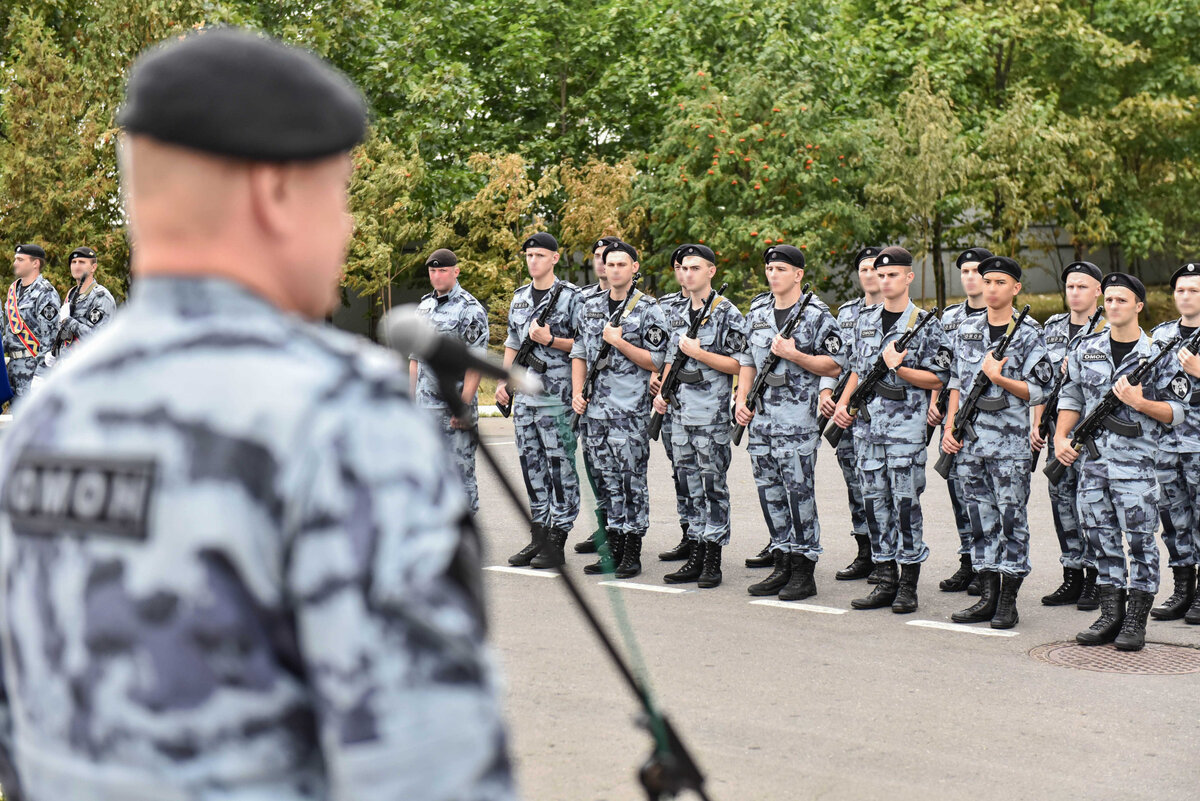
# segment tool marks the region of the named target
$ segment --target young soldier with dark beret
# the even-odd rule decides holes
[[[778,595],[781,600],[801,600],[817,594],[813,571],[822,550],[815,498],[815,467],[820,434],[817,417],[820,378],[838,375],[846,355],[837,323],[826,306],[809,303],[790,337],[784,338],[779,332],[796,312],[802,293],[805,259],[801,250],[787,244],[768,247],[763,256],[767,281],[775,302],[754,308],[745,320],[750,330],[748,347],[738,355],[740,365],[735,421],[747,427],[749,453],[763,514],[770,532],[774,569],[766,579],[747,588],[752,596]],[[757,411],[746,406],[747,394],[769,354],[779,357]]]
[[[1060,547],[1063,583],[1040,600],[1043,605],[1053,606],[1076,604],[1080,610],[1097,610],[1096,581],[1097,573],[1094,554],[1090,552],[1087,541],[1080,531],[1077,512],[1077,494],[1078,470],[1072,466],[1058,483],[1048,483],[1053,523]],[[1103,329],[1104,323],[1102,319],[1093,331],[1084,331],[1097,308],[1097,304],[1102,298],[1101,287],[1102,273],[1094,263],[1082,261],[1069,264],[1061,273],[1069,311],[1052,316],[1046,322],[1043,330],[1048,352],[1056,371],[1056,379],[1066,368],[1067,355],[1079,342],[1079,335],[1091,334]],[[1054,459],[1054,422],[1051,423],[1050,436],[1044,441],[1038,436],[1038,428],[1046,411],[1043,405],[1035,406],[1031,430],[1031,445],[1034,452],[1048,447],[1047,462]]]
[[[19,244],[15,249],[13,268],[16,279],[9,287],[4,305],[5,321],[2,337],[10,387],[15,398],[20,398],[28,393],[32,380],[44,361],[45,354],[51,349],[58,324],[60,309],[60,298],[52,284],[41,274],[46,262],[46,253],[41,246],[34,244]]]
[[[109,291],[95,280],[98,263],[97,253],[89,247],[80,247],[71,252],[68,258],[71,273],[77,284],[69,290],[67,299],[60,308],[58,329],[54,338],[54,347],[49,348],[45,354],[37,378],[42,378],[56,361],[80,341],[93,335],[97,330],[111,321],[116,309],[115,300]]]
[[[951,616],[956,623],[990,622],[991,628],[1010,629],[1019,621],[1016,603],[1021,584],[1030,571],[1027,512],[1030,482],[1029,405],[1039,403],[1054,382],[1054,367],[1047,354],[1039,324],[1026,315],[1020,329],[1013,330],[1004,357],[997,360],[992,350],[1016,323],[1015,300],[1020,291],[1022,270],[1013,259],[990,255],[977,265],[984,287],[986,314],[967,317],[955,331],[956,351],[948,387],[949,395],[942,451],[957,455],[954,462],[963,504],[973,528],[971,564],[980,577],[980,602]],[[974,423],[975,437],[963,443],[955,439],[953,430],[962,399],[970,391],[981,373],[990,383],[978,403]]]
[[[1114,641],[1117,649],[1135,651],[1144,647],[1146,623],[1159,582],[1158,550],[1154,535],[1158,524],[1160,490],[1157,481],[1158,443],[1170,428],[1182,422],[1191,387],[1175,359],[1160,360],[1145,380],[1133,386],[1126,376],[1157,351],[1148,337],[1137,323],[1147,293],[1138,278],[1124,273],[1109,273],[1102,281],[1108,330],[1085,337],[1068,357],[1068,379],[1061,394],[1055,444],[1055,457],[1066,466],[1078,463],[1078,510],[1081,528],[1097,557],[1101,615],[1089,629],[1076,635],[1080,644],[1097,645]],[[1111,388],[1122,403],[1095,437],[1098,458],[1070,447],[1074,425],[1095,408]]]
[[[869,596],[851,601],[855,609],[872,609],[889,606],[898,614],[915,612],[918,606],[917,589],[921,565],[930,553],[923,539],[923,520],[919,499],[925,488],[926,436],[929,390],[940,389],[948,378],[952,356],[940,325],[924,325],[905,351],[897,352],[893,342],[928,314],[915,306],[908,295],[913,276],[911,253],[897,245],[882,250],[875,260],[875,271],[879,278],[882,303],[865,311],[858,319],[849,366],[852,373],[832,419],[843,429],[856,426],[856,436],[862,437],[857,453],[874,563],[881,566],[880,581]],[[851,417],[846,406],[861,377],[867,375],[880,357],[891,371],[865,405],[866,413]]]

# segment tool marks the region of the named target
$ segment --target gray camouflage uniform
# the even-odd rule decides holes
[[[478,541],[443,441],[410,401],[403,360],[357,339],[281,312],[246,290],[224,280],[145,277],[121,317],[48,378],[0,449],[0,612],[4,694],[0,698],[0,745],[15,758],[26,799],[85,801],[324,801],[328,799],[511,799],[514,794],[480,594]]]
[[[76,298],[70,316],[57,327],[54,340],[61,338],[62,342],[56,359],[60,360],[81,341],[92,336],[97,330],[111,322],[116,310],[116,302],[109,290],[98,283],[93,282],[92,286],[85,292]],[[50,368],[45,364],[44,358],[37,371],[38,375],[45,375]],[[68,294],[66,303],[70,303],[74,288]]]
[[[972,553],[973,533],[971,522],[962,499],[964,494],[956,469],[947,480],[947,488],[960,544],[958,551],[960,555]],[[957,352],[957,331],[964,321],[980,315],[986,316],[986,306],[977,310],[971,309],[969,315],[967,302],[947,306],[943,311],[940,322],[946,335],[947,343],[953,352]],[[939,447],[940,439],[935,442],[935,448]],[[944,423],[940,428],[944,432]],[[943,392],[950,391],[944,387]]]
[[[686,484],[677,467],[672,442],[673,413],[668,409],[668,414],[663,417],[659,436],[672,468],[672,474],[676,497],[676,508],[681,525],[686,526],[688,519],[688,508]],[[690,304],[689,299],[683,296],[682,292],[673,292],[658,298],[658,302],[666,320],[669,334],[673,333],[676,327],[682,327],[686,332],[687,321],[685,316],[673,315],[675,307],[685,308]]]
[[[1185,413],[1183,419],[1160,438],[1157,459],[1157,476],[1161,491],[1160,514],[1163,527],[1162,538],[1168,552],[1170,568],[1196,565],[1200,559],[1200,395],[1196,380],[1188,376],[1189,386],[1187,397],[1184,401]],[[1152,330],[1152,337],[1156,345],[1172,338],[1180,333],[1180,319],[1160,324]],[[1184,344],[1175,347],[1176,354]]]
[[[836,449],[836,456],[846,486],[851,520],[851,534],[865,537],[868,533],[865,510],[857,468],[856,439],[853,426],[842,434]],[[836,319],[845,352],[847,356],[852,350],[855,327],[859,316],[866,309],[865,298],[859,297],[848,302],[839,307]],[[841,377],[822,377],[820,381],[820,389],[834,389]],[[844,364],[842,369],[848,369]]]
[[[3,344],[9,382],[14,395],[18,398],[26,394],[33,377],[44,362],[44,354],[52,345],[58,326],[58,317],[61,305],[58,293],[48,279],[40,275],[27,287],[16,281],[18,301],[17,306],[20,316],[38,341],[33,347],[33,355],[14,333],[9,322],[9,312],[7,295],[5,301],[5,315],[3,333]]]
[[[456,283],[449,293],[440,297],[432,292],[424,296],[418,306],[418,313],[428,317],[440,334],[461,340],[469,347],[482,351],[487,347],[489,328],[487,314],[481,303]],[[422,362],[418,361],[418,376],[416,390],[416,402],[419,407],[432,412],[450,444],[454,460],[466,490],[472,512],[478,512],[478,495],[475,468],[476,439],[474,431],[451,428],[452,415],[443,399],[436,373]],[[469,408],[470,424],[473,429],[477,424],[477,396],[472,398]],[[461,377],[455,382],[454,391],[461,396],[463,381]]]

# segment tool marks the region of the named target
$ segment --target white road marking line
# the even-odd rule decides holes
[[[484,443],[487,445],[511,445],[515,444],[515,440],[511,441],[502,441],[486,440],[485,438]]]
[[[906,625],[972,634],[982,636],[1005,637],[1013,637],[1018,636],[1019,632],[1007,630],[998,630],[987,628],[978,628],[968,625],[925,620],[906,621]]]
[[[795,602],[791,602],[775,600],[757,600],[748,602],[752,605],[760,605],[818,613],[823,614],[831,614],[838,615],[845,614],[847,610],[830,607]]]
[[[673,594],[682,594],[692,592],[689,589],[643,584],[631,582],[624,580],[605,580],[597,582],[599,585],[620,587],[655,592]]]
[[[512,574],[532,576],[546,578],[558,578],[558,572],[551,570],[535,570],[530,568],[526,568],[510,566],[495,565],[482,568],[485,570]]]

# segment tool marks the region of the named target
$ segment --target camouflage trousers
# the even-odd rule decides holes
[[[659,437],[662,443],[672,468],[672,474],[676,498],[676,509],[681,524],[687,524],[687,493],[685,485],[677,468],[672,441],[672,417],[668,415],[663,418]]]
[[[972,553],[973,534],[972,523],[965,504],[963,500],[965,493],[956,467],[947,481],[947,488],[956,527],[960,543],[958,551],[960,555]],[[955,465],[960,461],[956,458]]]
[[[955,460],[955,474],[962,492],[961,501],[969,520],[972,533],[971,560],[975,570],[989,570],[1015,577],[1024,577],[1030,573],[1029,547],[1031,539],[1026,515],[1030,488],[1030,456],[1025,452],[1020,456],[984,456],[960,452]]]
[[[1063,475],[1058,484],[1048,483],[1053,522],[1060,547],[1060,562],[1064,568],[1080,569],[1087,567],[1096,567],[1095,556],[1080,529],[1077,507],[1077,489],[1079,476],[1077,467],[1071,466]],[[1055,459],[1052,438],[1046,447],[1046,464]]]
[[[575,465],[576,438],[571,429],[566,408],[560,405],[548,406],[535,406],[519,403],[513,409],[515,437],[533,521],[550,527],[570,531],[574,524],[580,510],[580,487]]]
[[[923,517],[919,499],[925,488],[925,450],[922,442],[919,450],[905,452],[895,446],[859,445],[859,479],[861,483],[867,524],[871,542],[872,558],[875,563],[897,561],[903,564],[920,563],[928,559],[929,551],[923,539]]]
[[[1078,496],[1078,511],[1081,528],[1096,556],[1099,585],[1122,587],[1155,593],[1159,584],[1159,557],[1155,533],[1158,522],[1159,490],[1157,480],[1152,476],[1134,479],[1109,479],[1104,463],[1096,464],[1085,461],[1079,470]],[[1128,570],[1126,566],[1126,542],[1128,553]]]
[[[15,397],[20,397],[28,393],[30,385],[38,366],[38,359],[30,357],[23,358],[12,358],[8,360],[6,365],[10,386]]]
[[[1171,567],[1196,565],[1200,560],[1200,453],[1173,453],[1159,450],[1157,462],[1157,478],[1161,491],[1160,515],[1163,528],[1162,539],[1167,549]]]
[[[684,425],[677,422],[673,425],[672,436],[676,468],[686,491],[686,508],[689,538],[725,546],[730,542],[730,499],[727,482],[727,475],[731,460],[731,438],[729,425]]]
[[[795,553],[816,561],[821,553],[820,530],[815,500],[814,480],[818,439],[780,436],[761,442],[752,441],[748,448],[761,507],[770,533],[772,552]]]
[[[857,458],[855,451],[855,438],[850,428],[846,430],[840,440],[836,449],[836,456],[846,485],[852,526],[851,531],[853,535],[867,535],[868,531],[864,504],[856,466]]]
[[[608,529],[615,531],[644,534],[648,528],[649,512],[647,474],[649,454],[649,441],[646,419],[603,419],[585,418],[580,425],[581,437],[585,453],[591,460],[597,500],[605,515]]]
[[[439,417],[439,426],[448,444],[452,459],[467,495],[470,508],[473,514],[478,513],[478,493],[476,477],[476,433],[472,430],[461,430],[450,427],[451,416],[443,411],[433,410]]]

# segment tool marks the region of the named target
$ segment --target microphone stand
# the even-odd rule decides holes
[[[643,715],[638,724],[647,729],[654,740],[653,749],[645,764],[639,769],[638,778],[650,801],[661,801],[675,798],[679,793],[689,790],[694,791],[702,801],[711,801],[704,788],[704,778],[690,753],[669,721],[655,706],[647,688],[634,674],[615,644],[604,629],[592,607],[583,595],[576,581],[560,563],[558,573],[564,585],[627,685],[640,703]],[[480,437],[477,419],[470,429],[471,435],[511,501],[529,526],[533,524],[531,514],[491,451]],[[456,387],[456,379],[438,372],[439,390],[451,413],[461,421],[468,418],[469,412]]]

